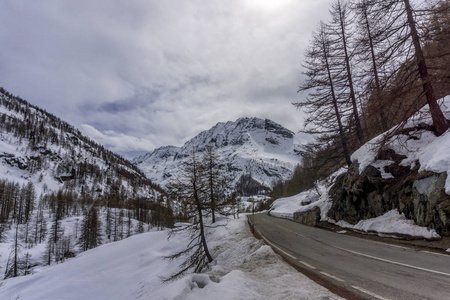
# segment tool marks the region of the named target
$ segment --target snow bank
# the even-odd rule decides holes
[[[282,198],[275,200],[271,206],[270,214],[276,217],[283,218],[292,219],[294,213],[302,209],[304,203],[311,199],[315,196],[312,190],[308,190],[296,195],[290,197]],[[318,199],[318,194],[317,197]]]
[[[170,262],[161,258],[181,249],[186,245],[187,239],[183,234],[167,240],[167,232],[153,232],[137,235],[121,241],[101,246],[85,252],[63,264],[41,268],[33,275],[5,280],[0,286],[1,300],[20,299],[26,300],[51,299],[175,299],[184,300],[213,299],[217,300],[234,299],[341,299],[322,287],[316,284],[285,263],[271,248],[252,237],[245,223],[247,218],[239,220],[230,220],[227,227],[219,227],[209,234],[208,239],[210,248],[215,259],[207,273],[201,274],[191,274],[171,283],[161,283],[160,276],[168,276],[175,272],[180,261]]]
[[[435,239],[440,237],[433,228],[432,230],[416,225],[414,221],[406,218],[404,214],[400,214],[397,210],[392,210],[379,217],[360,221],[357,224],[353,225],[341,220],[333,223],[345,228],[349,228],[365,232],[376,232],[379,234],[398,234],[407,235],[415,237],[423,237],[427,239]]]
[[[332,185],[337,177],[345,172],[346,168],[342,168],[331,175],[328,180],[324,181],[318,182],[315,188],[311,189],[290,197],[282,198],[275,200],[271,206],[270,213],[273,216],[282,218],[293,219],[294,212],[303,212],[311,210],[315,207],[319,207],[321,211],[321,221],[326,221],[329,219],[326,215],[331,207],[331,201],[328,196],[329,189]]]

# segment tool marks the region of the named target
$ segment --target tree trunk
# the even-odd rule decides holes
[[[210,199],[211,203],[212,223],[215,223],[215,204],[214,188],[213,161],[212,154],[210,153],[208,153],[208,170],[209,174],[208,175],[209,183]],[[206,151],[210,151],[212,150],[208,150]]]
[[[210,255],[205,236],[204,226],[203,219],[201,202],[199,197],[198,194],[196,183],[197,177],[195,173],[197,169],[194,169],[194,180],[193,184],[194,192],[194,197],[199,219],[201,241],[204,251],[209,263],[213,261],[212,256]]]
[[[338,3],[340,26],[342,37],[343,47],[345,58],[345,62],[346,66],[347,76],[350,92],[350,99],[352,103],[353,114],[355,122],[356,132],[358,140],[361,145],[364,141],[363,133],[362,129],[357,108],[356,98],[354,90],[352,75],[350,64],[350,59],[348,54],[346,37],[345,30],[344,17],[340,1]]]
[[[16,226],[15,236],[14,253],[14,258],[13,273],[13,277],[17,277],[18,275],[18,256],[19,252],[18,245],[18,235],[19,223],[17,223]]]
[[[322,45],[325,59],[327,72],[332,96],[333,105],[335,112],[336,118],[338,123],[339,133],[341,140],[344,153],[344,155],[347,165],[349,166],[351,165],[351,161],[348,149],[348,146],[346,138],[344,134],[344,132],[340,115],[334,90],[334,87],[330,70],[329,62],[328,61],[327,46],[324,40],[322,40]]]
[[[371,57],[374,77],[375,80],[376,96],[377,101],[380,101],[380,97],[381,87],[379,79],[377,63],[376,62],[376,58],[373,40],[372,32],[370,27],[368,14],[367,11],[367,3],[363,0],[362,6],[362,10],[365,22],[368,40],[371,53]],[[386,122],[386,117],[385,117],[383,108],[380,104],[379,108],[380,120],[380,126],[384,132],[389,129]]]
[[[433,87],[430,81],[428,70],[426,63],[425,57],[420,44],[420,39],[416,27],[414,18],[412,13],[412,9],[409,0],[404,0],[405,8],[407,15],[408,23],[410,30],[411,36],[415,50],[415,55],[417,62],[419,74],[422,82],[423,88],[430,111],[433,122],[435,129],[436,135],[442,135],[450,126],[450,122],[446,119],[439,106],[437,102]]]

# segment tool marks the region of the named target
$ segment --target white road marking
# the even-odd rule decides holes
[[[307,263],[300,260],[297,261],[302,264],[311,269],[315,269],[317,268]]]
[[[378,299],[383,300],[389,300],[389,299],[376,294],[372,292],[357,286],[352,285],[351,287],[362,292],[371,296]]]
[[[437,253],[435,252],[423,250],[420,251],[423,252],[431,254],[436,255],[442,256],[449,257],[450,257],[448,254]]]
[[[372,241],[375,243],[381,244],[389,247],[393,247],[400,248],[406,250],[410,250],[414,251],[414,249],[410,247],[401,246],[388,243],[389,242],[376,241]],[[435,255],[444,256],[449,256],[446,254],[440,253],[424,250],[420,250],[420,252],[422,252]]]
[[[295,234],[302,237],[307,237],[299,233],[297,233],[293,231],[283,227],[279,225],[275,224],[276,226],[287,231]]]
[[[321,271],[320,272],[320,273],[328,277],[336,280],[340,282],[344,282],[346,281],[335,276],[325,272]]]
[[[386,246],[399,248],[407,250],[412,250],[412,248],[408,247],[401,246],[388,243],[389,242],[375,241],[371,241],[378,244],[381,244]]]
[[[289,230],[288,229],[276,224],[276,226],[283,229],[287,231],[291,231]]]
[[[296,257],[283,250],[277,246],[272,243],[268,241],[268,239],[263,236],[258,230],[256,230],[266,243],[270,245],[272,248],[276,248],[279,252],[281,252],[286,255],[293,259],[296,259]]]
[[[296,259],[296,257],[290,254],[278,247],[272,244],[272,247],[274,247],[280,251],[281,252],[293,259]]]
[[[389,263],[406,267],[419,270],[437,274],[441,275],[448,276],[450,277],[450,273],[447,273],[433,270],[415,266],[386,259],[377,257],[362,253],[354,251],[339,247],[335,246],[334,245],[335,248],[348,252],[358,255],[362,256],[381,261]]]
[[[299,236],[304,237],[306,238],[306,236],[299,233],[295,233],[295,232],[293,233]]]

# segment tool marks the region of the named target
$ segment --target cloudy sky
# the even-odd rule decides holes
[[[294,131],[302,128],[302,115],[290,104],[301,97],[296,93],[301,77],[301,60],[312,32],[320,20],[328,18],[329,0],[76,0],[0,0],[0,86],[71,123],[92,138],[112,150],[128,157],[165,145],[181,145],[201,131],[208,129],[218,122],[232,121],[245,116],[271,119]]]

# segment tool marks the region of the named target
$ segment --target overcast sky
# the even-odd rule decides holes
[[[129,157],[137,153],[165,145],[179,146],[203,130],[209,129],[218,122],[233,121],[240,117],[253,117],[268,118],[294,131],[302,129],[302,115],[290,104],[301,97],[296,93],[301,77],[301,61],[311,35],[320,20],[328,18],[329,0],[78,0],[74,1],[64,0],[43,1],[33,0],[0,0],[0,85],[10,92],[62,118],[111,150]]]

